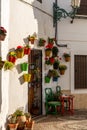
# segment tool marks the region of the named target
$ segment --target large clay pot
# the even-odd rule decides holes
[[[9,123],[8,125],[10,130],[17,130],[18,124],[19,123],[13,124]]]

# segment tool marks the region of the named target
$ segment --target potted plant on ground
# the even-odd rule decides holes
[[[52,53],[53,57],[57,57],[58,53],[59,52],[58,47],[54,46],[52,49]]]
[[[66,62],[70,61],[70,54],[68,53],[64,53],[63,56]]]
[[[22,58],[24,55],[24,48],[21,46],[17,46],[16,52],[17,58]]]
[[[12,114],[10,115],[9,115],[7,120],[7,124],[10,130],[16,130],[18,126],[17,117],[16,115]]]
[[[61,75],[64,75],[65,71],[67,68],[67,66],[63,64],[60,64],[59,66],[59,70]]]
[[[8,61],[13,62],[11,63],[15,63],[17,58],[16,53],[15,51],[11,51],[10,53],[9,51],[8,57]]]
[[[24,46],[24,55],[30,55],[31,51],[31,49],[29,45],[25,45],[27,46]]]

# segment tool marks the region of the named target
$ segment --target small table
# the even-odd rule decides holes
[[[60,99],[62,103],[62,108],[61,112],[64,116],[65,110],[64,102],[67,101],[68,103],[68,112],[70,112],[70,114],[74,114],[73,104],[73,100],[74,96],[72,95],[62,95],[60,98]]]

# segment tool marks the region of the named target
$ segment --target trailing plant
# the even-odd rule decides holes
[[[12,62],[6,61],[5,60],[4,66],[4,70],[9,70],[7,69],[12,70],[14,66],[14,64]]]

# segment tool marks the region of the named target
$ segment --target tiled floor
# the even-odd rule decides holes
[[[74,115],[72,115],[74,116],[70,115],[67,114],[63,116],[59,115],[55,116],[57,115],[50,115],[42,117],[36,120],[35,119],[34,130],[87,130],[87,110],[83,110],[81,111],[75,111]]]

